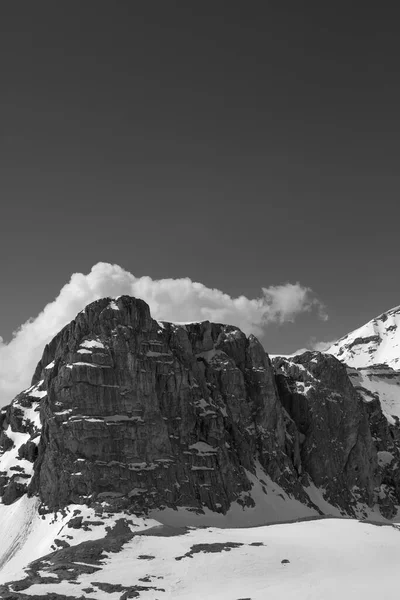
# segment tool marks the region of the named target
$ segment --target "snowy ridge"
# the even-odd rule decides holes
[[[400,305],[383,313],[366,324],[345,336],[332,345],[326,352],[333,355],[348,366],[348,373],[354,385],[362,395],[364,401],[369,402],[375,399],[379,399],[383,413],[391,425],[395,425],[400,417]]]
[[[400,370],[400,307],[396,307],[375,318],[366,324],[345,336],[332,345],[326,352],[331,354],[351,367],[360,368],[370,367],[374,365],[386,365],[395,370]]]

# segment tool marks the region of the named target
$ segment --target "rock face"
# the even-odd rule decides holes
[[[395,516],[395,507],[400,497],[400,428],[398,414],[391,414],[391,409],[397,413],[400,400],[400,390],[398,386],[398,374],[392,374],[393,370],[385,367],[377,368],[368,368],[359,370],[347,366],[347,371],[350,379],[355,388],[363,399],[368,415],[371,434],[377,453],[378,463],[380,468],[382,485],[379,495],[381,506],[381,512],[390,518]]]
[[[325,490],[326,498],[333,504],[347,509],[359,502],[373,505],[375,489],[379,483],[377,456],[370,430],[367,411],[361,398],[351,383],[347,375],[346,367],[331,356],[319,353],[307,352],[289,360],[283,358],[275,359],[274,364],[277,370],[277,380],[279,392],[283,405],[295,423],[299,434],[300,457],[302,470],[307,472],[316,486]]]
[[[371,432],[378,455],[378,463],[380,468],[382,485],[379,494],[382,512],[388,515],[394,515],[394,505],[398,502],[400,487],[400,452],[400,307],[395,307],[373,319],[368,323],[337,341],[328,351],[346,364],[349,377],[353,385],[362,398],[368,414]]]
[[[376,444],[377,431],[382,429],[381,414],[373,414],[351,382],[343,365],[333,357],[311,352],[292,359],[274,359],[274,367],[255,336],[246,337],[237,327],[206,322],[178,325],[152,320],[147,303],[124,295],[115,300],[108,298],[90,304],[47,345],[33,378],[31,387],[0,413],[0,492],[4,503],[10,503],[23,494],[38,495],[46,508],[55,510],[71,503],[99,503],[105,500],[117,510],[129,510],[141,513],[157,507],[185,507],[193,511],[209,510],[225,514],[234,502],[244,507],[254,505],[252,488],[256,479],[266,495],[267,479],[317,514],[329,511],[329,504],[342,514],[366,515],[365,509],[379,503],[385,516],[392,516],[399,496],[400,487],[382,452],[395,452],[395,444],[388,429],[380,446]],[[322,503],[316,500],[316,490]]]
[[[10,406],[1,409],[0,414],[0,495],[4,504],[9,504],[27,492],[28,486],[32,479],[34,463],[38,455],[38,446],[40,439],[41,426],[40,421],[40,400],[47,392],[39,390],[39,386],[32,386],[27,391],[18,395]]]
[[[186,506],[225,512],[233,500],[252,502],[246,494],[251,486],[245,470],[253,471],[258,460],[273,480],[296,487],[296,474],[285,452],[285,432],[283,415],[270,362],[256,338],[245,336],[238,328],[208,322],[179,326],[152,320],[146,303],[129,297],[121,297],[117,300],[104,299],[90,305],[47,346],[34,376],[33,385],[45,386],[47,393],[40,404],[43,428],[31,491],[37,493],[50,509],[90,499],[119,498],[135,507]]]

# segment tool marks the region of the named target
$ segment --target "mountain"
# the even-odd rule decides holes
[[[366,401],[379,399],[383,412],[390,423],[394,424],[399,422],[400,414],[400,307],[396,307],[384,313],[337,341],[327,351],[350,367],[348,371],[355,385]]]
[[[350,333],[339,340],[329,348],[328,352],[347,364],[352,367],[358,368],[375,367],[382,365],[391,369],[396,370],[400,369],[400,306],[388,311],[373,319],[363,326]]]
[[[46,346],[29,387],[0,412],[0,597],[5,598],[41,598],[48,590],[53,598],[204,597],[227,598],[250,597],[236,578],[223,596],[217,575],[213,597],[203,576],[217,563],[226,574],[239,568],[254,598],[261,597],[267,581],[260,566],[293,548],[308,587],[308,570],[318,558],[318,543],[309,553],[296,540],[300,526],[316,536],[340,527],[341,520],[297,523],[272,533],[267,524],[328,516],[367,519],[389,525],[384,531],[366,524],[353,535],[391,543],[400,497],[400,447],[397,423],[386,418],[378,395],[359,385],[360,372],[329,355],[311,351],[295,357],[269,359],[257,339],[232,326],[209,322],[178,324],[154,321],[144,301],[123,296],[101,299],[89,305]],[[191,594],[186,563],[199,567],[198,590]],[[268,575],[277,580],[289,566],[284,555]],[[329,542],[332,556],[339,556],[338,544]],[[251,564],[255,564],[256,588],[250,580]],[[122,575],[128,560],[135,566],[132,572]]]

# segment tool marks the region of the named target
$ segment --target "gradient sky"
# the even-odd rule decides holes
[[[300,316],[294,324],[269,327],[263,344],[271,353],[290,352],[308,344],[310,339],[333,340],[400,302],[399,256],[400,54],[399,21],[395,13],[344,4],[281,2],[108,1],[94,0],[0,2],[0,76],[1,88],[0,187],[1,193],[0,252],[1,299],[0,334],[8,341],[13,330],[52,301],[74,271],[87,273],[98,260],[116,263],[135,274],[157,278],[186,276],[234,295],[259,296],[261,287],[296,281],[311,288],[326,305],[330,318],[326,323],[311,315]]]

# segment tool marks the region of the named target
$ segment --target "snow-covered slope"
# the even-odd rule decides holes
[[[58,594],[58,598],[77,598],[119,600],[136,597],[147,600],[197,600],[205,598],[209,600],[265,600],[303,600],[334,600],[338,598],[390,599],[397,588],[397,569],[400,559],[400,532],[397,525],[381,526],[349,519],[321,519],[259,527],[224,529],[212,527],[192,528],[181,526],[170,527],[154,520],[122,514],[99,520],[93,510],[87,507],[69,506],[63,513],[39,517],[35,499],[25,496],[10,506],[0,505],[2,514],[0,520],[1,537],[6,545],[14,539],[14,549],[20,548],[0,572],[0,598],[44,598],[48,594]],[[84,521],[80,529],[68,524],[77,510]],[[27,562],[43,557],[27,568]]]
[[[383,412],[392,425],[400,416],[400,305],[380,315],[361,327],[340,339],[326,351],[348,365],[349,369],[349,374],[354,384],[361,392],[366,402],[378,397],[380,401]]]
[[[379,399],[383,413],[390,424],[395,425],[400,417],[400,371],[396,371],[384,365],[374,367],[368,367],[361,369],[348,368],[348,373],[353,384],[362,395],[364,401],[369,402],[376,398]]]
[[[361,368],[384,364],[389,367],[395,370],[400,369],[400,305],[380,315],[361,327],[350,333],[339,340],[326,351],[352,367]]]

